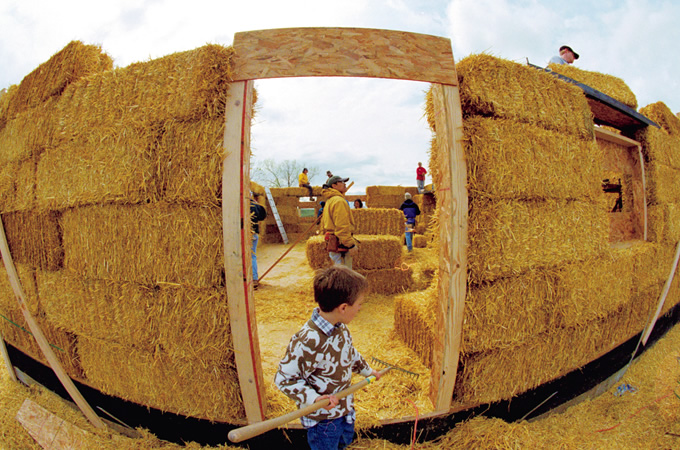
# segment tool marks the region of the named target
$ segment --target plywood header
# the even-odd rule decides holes
[[[235,33],[233,46],[236,52],[234,81],[287,77],[332,76],[388,78],[420,81],[450,85],[458,85],[450,40],[442,37],[405,32],[374,29],[348,28],[286,28]]]

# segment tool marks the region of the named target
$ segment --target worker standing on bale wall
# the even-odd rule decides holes
[[[344,195],[347,190],[346,182],[350,179],[337,176],[333,176],[325,182],[329,187],[323,190],[323,195],[326,201],[322,218],[322,226],[325,234],[326,248],[330,257],[334,264],[343,264],[352,269],[352,258],[358,252],[357,243],[353,236],[354,230],[354,222],[349,205]]]

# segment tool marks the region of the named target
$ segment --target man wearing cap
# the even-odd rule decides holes
[[[560,64],[572,64],[575,60],[579,59],[579,54],[573,51],[571,47],[566,45],[562,45],[559,50],[559,56],[555,56],[550,59],[549,63]]]
[[[322,192],[326,202],[322,217],[322,228],[324,232],[330,259],[336,264],[342,264],[352,269],[352,259],[354,254],[358,252],[357,241],[353,238],[354,227],[354,223],[349,204],[344,195],[347,190],[346,182],[350,179],[337,176],[332,176],[326,181],[327,188]]]

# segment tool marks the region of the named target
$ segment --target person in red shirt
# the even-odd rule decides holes
[[[416,171],[417,175],[416,180],[417,178],[417,182],[418,194],[422,194],[424,190],[425,178],[426,173],[427,175],[427,170],[423,167],[421,162],[418,162],[418,167]]]

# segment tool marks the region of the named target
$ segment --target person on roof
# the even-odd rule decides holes
[[[566,45],[560,47],[558,56],[555,56],[550,59],[549,63],[560,64],[572,64],[575,60],[579,59],[579,54],[573,51],[571,47]]]

